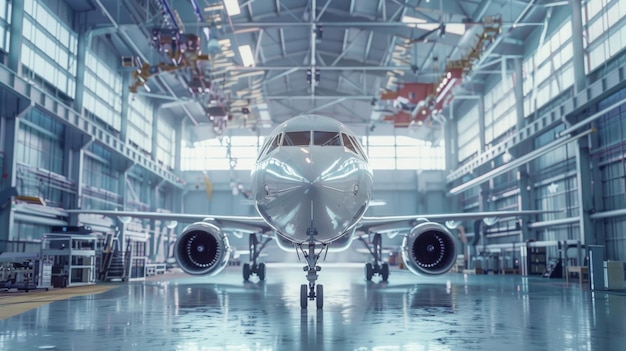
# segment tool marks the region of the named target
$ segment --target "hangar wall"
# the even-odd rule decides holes
[[[514,208],[553,210],[562,209],[563,213],[546,215],[531,219],[522,227],[517,226],[515,218],[487,229],[481,243],[485,247],[530,240],[545,241],[575,240],[585,244],[606,245],[607,259],[626,261],[626,238],[622,216],[625,203],[624,160],[623,146],[626,141],[623,126],[626,116],[626,54],[623,43],[626,39],[625,3],[621,0],[608,3],[588,2],[583,5],[583,19],[572,18],[569,6],[556,10],[546,21],[545,30],[537,29],[524,44],[524,57],[503,57],[499,65],[503,74],[485,82],[483,98],[457,101],[449,112],[458,138],[455,163],[461,168],[471,164],[473,172],[447,180],[450,188],[483,175],[495,168],[501,167],[566,135],[575,135],[586,129],[595,128],[597,132],[547,152],[519,167],[511,167],[500,175],[487,179],[480,185],[461,192],[455,196],[463,210],[502,210]],[[520,141],[493,158],[483,157],[516,137]],[[589,54],[573,54],[573,47],[580,38],[579,31],[588,39],[581,44]],[[574,132],[569,128],[583,122]],[[482,157],[488,161],[475,162]],[[551,256],[557,255],[554,247]]]

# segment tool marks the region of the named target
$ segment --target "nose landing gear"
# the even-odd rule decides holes
[[[326,244],[322,244],[322,249],[317,253],[315,253],[315,243],[309,241],[308,250],[302,249],[302,244],[298,244],[297,248],[303,253],[303,255],[307,262],[307,266],[304,266],[303,269],[307,274],[308,285],[303,283],[300,288],[300,305],[302,309],[306,309],[308,305],[308,301],[312,301],[315,300],[317,309],[321,309],[323,306],[323,284],[314,285],[318,277],[318,272],[321,271],[321,267],[317,265],[317,263],[324,248],[328,248]]]

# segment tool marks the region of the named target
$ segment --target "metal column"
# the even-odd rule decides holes
[[[578,189],[577,193],[579,206],[580,220],[579,227],[580,225],[581,242],[586,245],[600,243],[595,236],[594,229],[590,217],[590,213],[593,208],[592,182],[591,177],[589,149],[588,144],[588,138],[582,138],[577,141],[576,155],[577,175],[577,185]]]
[[[10,3],[12,7],[10,30],[10,39],[8,61],[8,67],[20,76],[22,75],[21,68],[21,50],[23,38],[23,22],[25,14],[24,9],[24,1],[11,1]]]
[[[569,0],[569,6],[571,10],[572,36],[573,58],[573,64],[575,80],[575,89],[576,93],[582,92],[586,87],[586,78],[584,64],[583,34],[582,13],[582,2],[579,0]]]
[[[605,262],[604,245],[588,245],[589,267],[589,281],[591,290],[604,290],[604,260]]]

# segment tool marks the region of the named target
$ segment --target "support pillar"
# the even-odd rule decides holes
[[[580,229],[581,243],[585,245],[591,245],[604,243],[604,237],[600,238],[596,237],[590,217],[590,213],[593,209],[593,202],[592,185],[590,165],[591,165],[588,142],[588,138],[580,138],[577,142],[576,154],[577,176],[577,192],[579,207],[579,225]]]
[[[586,88],[586,77],[584,63],[583,33],[582,10],[582,2],[579,0],[569,0],[569,7],[571,11],[572,35],[572,45],[574,54],[573,57],[574,83],[576,95],[581,92]]]
[[[3,149],[5,153],[5,158],[3,174],[5,187],[0,194],[4,197],[0,200],[3,202],[4,208],[0,208],[0,252],[4,252],[11,248],[7,244],[12,237],[14,230],[13,205],[13,197],[16,193],[17,182],[16,171],[16,152],[17,137],[19,129],[19,119],[16,117],[2,119],[2,130],[4,134],[5,132]]]
[[[64,164],[63,173],[67,178],[74,181],[76,185],[76,194],[72,196],[63,197],[63,206],[68,209],[77,208],[82,208],[83,173],[84,157],[84,148],[92,142],[94,137],[74,131],[69,128],[65,128],[65,137],[66,142],[64,146],[63,155]],[[70,225],[76,225],[78,218],[78,214],[71,214],[68,220]]]
[[[523,68],[521,58],[513,58],[514,68],[514,84],[513,88],[515,100],[516,122],[516,127],[517,131],[522,130],[526,124],[524,109],[523,80]],[[520,190],[519,200],[520,210],[529,210],[534,208],[532,198],[533,181],[528,171],[528,164],[518,167],[518,186]],[[521,242],[525,242],[531,238],[530,228],[526,225],[521,225]],[[530,140],[526,140],[518,146],[517,150],[531,150],[532,146]],[[512,151],[508,152],[513,156],[521,156],[517,154],[513,155]]]
[[[485,151],[486,143],[485,119],[484,97],[485,96],[481,94],[479,98],[477,103],[478,109],[478,114],[477,121],[479,128],[479,138],[480,142],[479,149],[479,153],[483,153]]]
[[[180,172],[181,170],[182,147],[183,139],[184,128],[184,124],[187,119],[182,119],[175,127],[175,139],[174,144],[175,142],[174,149],[175,149],[174,154],[174,165],[173,165],[175,172]]]
[[[129,108],[130,106],[129,101],[131,98],[129,90],[130,74],[124,74],[122,81],[121,104],[121,117],[120,130],[120,139],[125,143],[127,143],[128,125],[128,120]]]
[[[11,1],[10,3],[12,7],[10,30],[10,39],[8,61],[8,66],[12,71],[16,72],[18,76],[22,76],[21,65],[21,50],[23,38],[23,22],[25,14],[24,7],[24,1]]]
[[[76,82],[75,95],[73,103],[73,109],[83,116],[83,98],[84,90],[85,70],[86,56],[88,48],[88,35],[85,30],[78,34],[77,49],[77,59]]]
[[[152,139],[151,148],[151,159],[156,162],[157,161],[158,139],[158,135],[159,117],[158,112],[159,110],[155,107],[153,105],[152,112],[152,120],[151,141]]]

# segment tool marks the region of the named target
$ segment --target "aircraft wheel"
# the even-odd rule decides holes
[[[250,264],[246,263],[243,266],[243,277],[244,281],[248,281],[251,274],[251,269]]]
[[[323,296],[324,298],[323,290],[323,286],[322,284],[318,284],[316,288],[316,305],[317,309],[321,309],[323,306]]]
[[[265,263],[261,263],[258,265],[257,274],[258,276],[261,281],[265,280],[266,274],[266,268]]]
[[[387,280],[388,282],[389,272],[389,267],[388,263],[383,263],[381,268],[381,272],[382,280],[386,282]]]
[[[306,309],[308,305],[308,287],[306,284],[302,284],[300,290],[300,304],[302,309]]]
[[[366,263],[365,266],[365,277],[367,281],[371,281],[371,280],[373,276],[373,267],[372,263]]]

